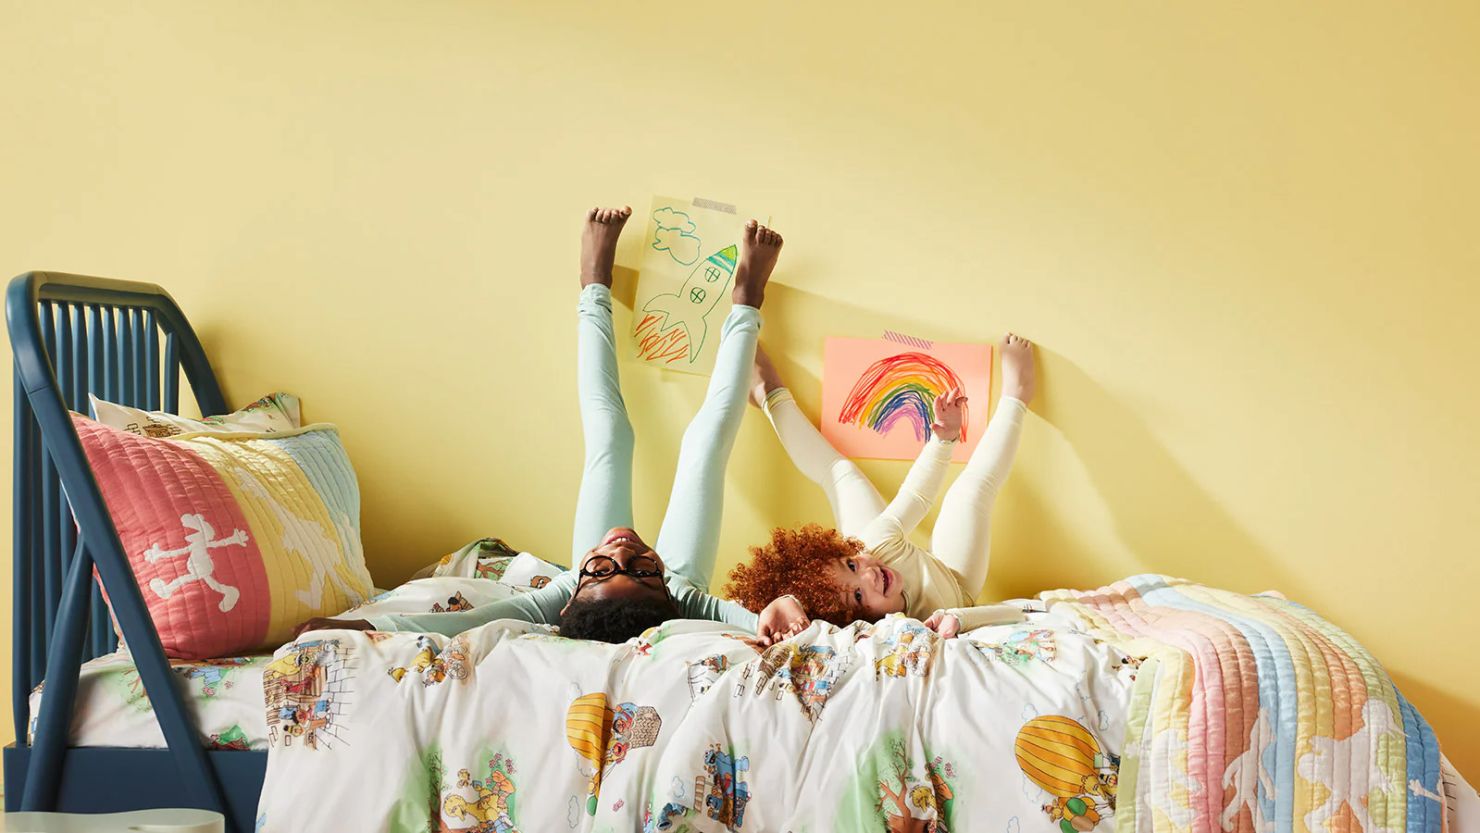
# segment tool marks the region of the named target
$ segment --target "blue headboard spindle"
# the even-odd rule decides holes
[[[67,411],[89,412],[88,394],[125,405],[179,412],[179,375],[183,371],[202,413],[225,413],[227,408],[218,383],[196,334],[173,299],[158,285],[33,271],[12,280],[6,293],[6,316],[15,358],[13,703],[17,744],[25,744],[30,720],[28,694],[45,679],[21,810],[52,810],[66,752],[80,666],[85,659],[114,650],[115,642],[107,611],[92,579],[94,568],[109,593],[113,611],[178,770],[180,806],[223,811],[222,792],[187,712],[140,591]]]

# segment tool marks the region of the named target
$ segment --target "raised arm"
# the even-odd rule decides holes
[[[700,619],[723,622],[746,630],[752,633],[756,632],[758,619],[757,615],[738,603],[716,597],[684,581],[685,582],[673,582],[670,586],[683,618],[692,619]]]
[[[535,623],[550,624],[557,622],[560,612],[573,593],[577,578],[575,572],[567,572],[554,580],[544,588],[481,606],[472,610],[458,612],[375,616],[367,618],[316,618],[308,620],[296,629],[295,638],[309,631],[341,629],[369,631],[435,633],[450,637],[498,619],[513,619]]]
[[[396,632],[438,633],[447,636],[452,636],[499,619],[512,619],[541,624],[558,624],[560,612],[571,597],[578,578],[574,571],[568,571],[555,579],[543,588],[477,607],[471,610],[457,612],[374,616],[368,619],[374,630]]]
[[[963,408],[967,400],[961,392],[953,389],[937,396],[935,402],[936,421],[931,426],[932,435],[920,452],[895,497],[885,509],[883,515],[896,521],[906,535],[925,517],[940,490],[960,433]]]

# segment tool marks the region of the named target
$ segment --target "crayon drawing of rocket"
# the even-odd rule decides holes
[[[643,308],[634,331],[639,358],[662,365],[692,364],[698,360],[708,336],[709,326],[708,318],[728,289],[736,267],[737,247],[733,244],[712,254],[695,266],[677,291],[653,296]]]

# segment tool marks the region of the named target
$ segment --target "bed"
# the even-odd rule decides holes
[[[1456,807],[1475,795],[1443,762],[1436,737],[1369,653],[1317,614],[1276,596],[1249,597],[1162,576],[1136,576],[1100,589],[1054,591],[1017,602],[1023,621],[979,629],[947,642],[904,616],[842,629],[819,623],[784,644],[759,651],[716,623],[673,622],[621,647],[564,640],[546,627],[502,621],[453,637],[335,631],[308,633],[267,655],[169,660],[68,410],[85,410],[89,392],[132,407],[178,412],[182,374],[204,414],[229,410],[199,342],[177,305],[156,285],[32,272],[10,283],[6,311],[16,360],[13,702],[17,743],[5,749],[6,809],[104,812],[167,806],[222,810],[232,830],[811,830],[992,830],[996,833],[1182,833],[1359,830],[1437,833],[1456,827]],[[386,611],[472,607],[548,579],[553,565],[482,557],[476,541],[422,578],[368,601]],[[109,613],[131,650],[119,653]],[[110,593],[105,606],[93,572]]]

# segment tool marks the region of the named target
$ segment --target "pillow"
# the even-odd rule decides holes
[[[226,433],[245,431],[272,433],[300,428],[300,404],[298,398],[288,393],[278,392],[270,394],[231,414],[195,420],[160,411],[146,411],[114,403],[89,395],[94,419],[105,425],[145,436],[160,438],[195,432]]]
[[[486,538],[475,541],[444,557],[438,562],[419,572],[413,578],[430,576],[445,577],[455,576],[494,580],[520,588],[539,587],[565,572],[565,568],[547,562],[529,553],[516,550],[498,538]]]
[[[542,588],[565,571],[527,552],[512,556],[496,556],[482,559],[478,562],[485,575],[435,575],[411,580],[391,590],[380,593],[358,606],[335,617],[365,619],[387,615],[394,615],[455,612],[479,608],[488,604]]]
[[[190,432],[166,439],[133,434],[73,413],[73,421],[166,652],[171,658],[196,659],[237,655],[273,648],[291,639],[293,626],[311,617],[337,613],[367,598],[373,590],[360,543],[358,483],[336,427],[326,424],[269,432]]]

